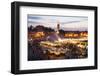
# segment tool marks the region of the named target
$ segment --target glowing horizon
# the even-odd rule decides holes
[[[33,25],[31,26],[35,26],[34,27],[38,25],[42,25],[46,27],[56,28],[56,27],[58,20],[60,24],[60,28],[64,30],[74,30],[72,31],[76,30],[80,31],[84,30],[82,31],[87,31],[88,27],[88,17],[80,16],[49,16],[35,15],[28,15],[28,26]]]

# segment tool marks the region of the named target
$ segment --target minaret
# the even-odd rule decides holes
[[[57,23],[57,34],[59,34],[60,26],[59,20]]]

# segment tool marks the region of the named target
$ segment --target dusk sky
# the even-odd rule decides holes
[[[56,27],[57,23],[60,23],[60,28],[64,30],[73,30],[84,31],[88,29],[88,17],[84,16],[51,16],[37,15],[29,15],[27,16],[28,20],[28,26],[33,25],[31,26],[35,26],[34,27],[38,25],[42,25],[46,27],[50,27],[55,29],[57,26]]]

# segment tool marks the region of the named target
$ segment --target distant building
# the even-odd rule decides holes
[[[73,38],[84,37],[88,37],[88,32],[68,32],[70,33],[65,33],[65,35],[64,36],[69,38]]]
[[[58,22],[57,24],[56,33],[59,34],[60,27],[60,23]]]

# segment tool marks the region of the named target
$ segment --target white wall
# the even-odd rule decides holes
[[[11,45],[11,41],[10,39],[11,33],[10,35],[11,25],[11,5],[10,5],[13,0],[0,0],[0,76],[12,76],[14,75],[10,73],[10,65],[11,47],[10,49]],[[100,13],[100,4],[100,0],[20,0],[23,1],[38,2],[51,3],[66,4],[82,5],[98,6],[98,13]],[[54,75],[59,76],[81,76],[79,75],[83,76],[87,75],[92,76],[99,76],[100,72],[100,67],[98,70],[93,70],[77,71],[70,71],[50,73],[45,73],[35,74],[33,75],[35,76],[56,76]],[[100,46],[100,35],[99,33],[98,39],[99,39],[98,41]],[[98,16],[98,23],[100,19],[100,14]],[[26,74],[26,76],[32,75],[34,74],[30,74]],[[99,58],[100,58],[100,52],[97,53],[99,53],[98,59]],[[99,68],[100,66],[100,59],[97,60],[99,60]],[[99,22],[98,24],[98,28],[100,28],[99,24],[100,24]],[[99,47],[98,52],[100,50],[100,49]],[[100,30],[98,31],[100,34]]]

